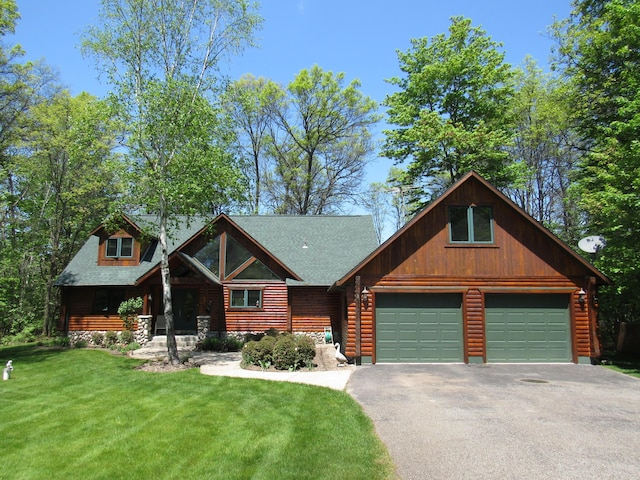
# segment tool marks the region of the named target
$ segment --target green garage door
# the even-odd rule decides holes
[[[462,294],[377,294],[376,299],[376,362],[463,362],[462,321]]]
[[[569,295],[557,294],[485,294],[486,348],[488,362],[570,362],[572,358],[569,307]]]

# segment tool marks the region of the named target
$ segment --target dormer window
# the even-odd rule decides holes
[[[133,256],[133,238],[127,237],[120,237],[116,238],[111,238],[107,239],[106,244],[106,258],[114,258],[127,257],[129,258]]]
[[[449,209],[449,223],[450,241],[453,243],[493,243],[493,219],[492,208],[488,206],[480,206],[458,207],[451,206]]]

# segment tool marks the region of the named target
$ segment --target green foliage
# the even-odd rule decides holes
[[[91,343],[94,345],[98,346],[102,346],[104,342],[104,334],[100,332],[92,332],[91,337]]]
[[[272,82],[251,77],[243,77],[231,87],[225,104],[238,131],[241,148],[253,159],[251,178],[254,187],[253,210],[258,209],[261,205],[270,211],[281,214],[325,214],[337,210],[343,201],[353,197],[360,188],[369,158],[374,149],[369,129],[379,121],[376,102],[359,91],[360,84],[356,79],[346,86],[344,73],[326,72],[317,65],[300,71],[286,89]]]
[[[164,2],[161,7],[147,0],[103,0],[100,15],[103,24],[89,28],[83,39],[84,52],[93,54],[114,88],[110,99],[126,132],[127,184],[132,188],[122,199],[127,206],[157,213],[159,220],[159,244],[165,248],[177,215],[212,214],[242,197],[243,184],[233,148],[234,136],[220,109],[213,103],[218,89],[216,74],[221,59],[241,51],[253,41],[253,32],[262,22],[256,13],[257,5],[245,1],[227,0],[209,0],[194,2]],[[170,309],[171,293],[168,250],[162,247],[161,272],[165,310]],[[171,363],[179,363],[177,346],[170,340],[168,352]],[[172,316],[167,315],[167,334],[169,338],[175,335]]]
[[[243,346],[244,342],[240,340],[231,337],[223,338],[211,337],[207,337],[202,341],[198,343],[197,348],[204,351],[231,352],[236,352],[241,350]]]
[[[438,195],[443,187],[440,182],[442,176],[445,188],[468,171],[475,170],[497,186],[507,185],[513,178],[514,173],[505,147],[511,144],[513,139],[513,123],[507,107],[513,95],[512,68],[504,62],[504,54],[499,51],[501,44],[494,41],[480,28],[471,26],[471,20],[456,16],[451,23],[448,36],[441,34],[431,38],[411,39],[412,48],[405,53],[398,52],[400,68],[405,77],[393,77],[388,81],[401,89],[385,98],[389,123],[398,127],[386,131],[382,154],[398,162],[408,161],[406,184],[433,190],[424,194]]]
[[[118,334],[114,331],[108,331],[105,333],[104,340],[104,346],[108,348],[113,346],[118,343]]]
[[[86,348],[88,344],[86,340],[79,340],[75,342],[73,346],[76,348]]]
[[[121,318],[125,327],[129,331],[131,331],[135,322],[137,313],[139,313],[143,306],[143,299],[140,297],[133,297],[123,301],[119,306],[117,312]]]
[[[619,0],[603,1],[584,0],[576,2],[570,18],[555,25],[556,35],[560,42],[560,67],[572,81],[571,100],[576,128],[587,152],[576,173],[576,194],[585,212],[588,230],[584,233],[603,235],[608,245],[596,256],[595,265],[612,279],[613,285],[600,290],[600,319],[609,325],[606,330],[619,321],[638,321],[640,317],[640,251],[636,246],[640,223],[640,95],[640,3],[634,0]]]
[[[126,345],[128,345],[134,342],[135,338],[133,332],[130,330],[122,330],[120,334],[119,339],[121,344]]]
[[[277,369],[284,370],[296,370],[303,367],[311,365],[315,354],[315,344],[312,338],[305,335],[293,335],[289,333],[281,333],[276,336],[266,335],[258,341],[250,341],[245,344],[242,350],[243,365],[256,365],[262,368],[268,368],[271,364]]]

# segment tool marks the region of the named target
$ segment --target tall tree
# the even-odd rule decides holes
[[[28,253],[24,246],[26,230],[24,226],[25,216],[23,210],[27,192],[22,189],[20,172],[22,153],[19,142],[28,134],[29,128],[28,116],[31,108],[59,91],[55,76],[43,62],[19,62],[24,53],[20,45],[5,46],[4,35],[14,32],[19,15],[15,2],[11,0],[0,1],[0,248],[2,252],[0,259],[0,334],[16,334],[27,328],[32,331],[35,324],[41,325],[42,311],[42,297],[30,295],[34,292],[42,293],[41,285],[33,281]]]
[[[280,95],[272,94],[269,113],[271,140],[268,153],[273,166],[265,176],[265,202],[272,211],[283,214],[324,214],[339,210],[344,200],[357,198],[368,160],[374,149],[370,129],[378,120],[376,103],[359,91],[360,83],[356,80],[345,86],[345,74],[326,72],[316,65],[309,70],[303,69]]]
[[[23,253],[23,268],[36,278],[22,279],[26,290],[36,290],[41,292],[42,303],[43,335],[53,334],[59,304],[54,282],[104,212],[104,205],[116,197],[118,183],[115,176],[115,157],[112,151],[115,144],[115,127],[106,104],[85,93],[71,98],[67,92],[63,92],[32,108],[29,113],[29,127],[21,150],[24,155],[17,163],[16,170],[23,199],[20,203],[20,210],[23,217],[21,249]]]
[[[571,191],[572,176],[576,173],[578,162],[582,155],[578,140],[570,122],[571,105],[568,101],[568,87],[562,79],[543,73],[532,58],[528,57],[522,68],[516,70],[516,92],[512,105],[516,127],[515,140],[509,151],[515,161],[524,166],[521,182],[507,189],[508,194],[522,208],[569,243],[575,245],[579,239],[580,231],[583,227],[575,196]]]
[[[560,45],[559,51],[562,69],[573,83],[572,103],[576,127],[589,153],[581,163],[577,178],[581,203],[588,216],[589,234],[603,234],[608,244],[598,255],[597,264],[616,284],[601,291],[601,314],[609,323],[640,318],[640,251],[635,244],[640,233],[640,108],[640,3],[636,0],[583,0],[574,2],[574,10],[567,20],[554,26]]]
[[[384,131],[386,138],[381,152],[398,163],[408,161],[406,180],[416,186],[420,186],[428,200],[434,179],[440,180],[444,177],[448,186],[470,170],[475,170],[498,186],[507,185],[513,178],[513,172],[509,165],[509,156],[504,147],[512,142],[513,126],[508,107],[513,94],[513,70],[504,61],[504,54],[498,50],[502,45],[494,41],[480,27],[473,27],[469,19],[457,17],[451,19],[448,35],[441,34],[431,38],[411,39],[412,48],[405,52],[398,52],[400,68],[405,76],[392,78],[387,81],[400,89],[385,98],[389,123],[398,127]]]
[[[269,113],[271,107],[283,93],[279,86],[271,81],[263,78],[257,78],[248,74],[231,84],[225,94],[225,107],[234,123],[237,134],[238,144],[241,154],[245,160],[245,166],[250,183],[251,191],[249,196],[251,214],[259,214],[262,204],[262,184],[266,169],[266,152],[269,145],[271,126]]]
[[[114,88],[114,101],[128,130],[125,143],[133,177],[130,182],[135,188],[135,198],[143,208],[158,215],[164,313],[167,326],[167,346],[170,363],[179,363],[174,327],[167,239],[176,214],[192,215],[211,208],[212,197],[218,204],[231,201],[240,194],[240,175],[237,163],[229,153],[232,140],[219,111],[212,104],[216,88],[219,63],[252,43],[253,33],[262,20],[254,13],[256,5],[244,0],[201,0],[189,2],[177,2],[169,0],[103,0],[101,12],[102,25],[90,28],[85,35],[84,44],[86,51],[95,55]]]

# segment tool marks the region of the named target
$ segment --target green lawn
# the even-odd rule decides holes
[[[306,479],[395,479],[394,468],[385,448],[375,435],[371,421],[348,394],[328,389],[291,383],[204,376],[196,369],[172,373],[151,373],[133,369],[140,361],[102,351],[83,349],[56,350],[29,346],[0,348],[0,366],[12,358],[15,369],[10,380],[0,382],[0,479],[164,479]]]

